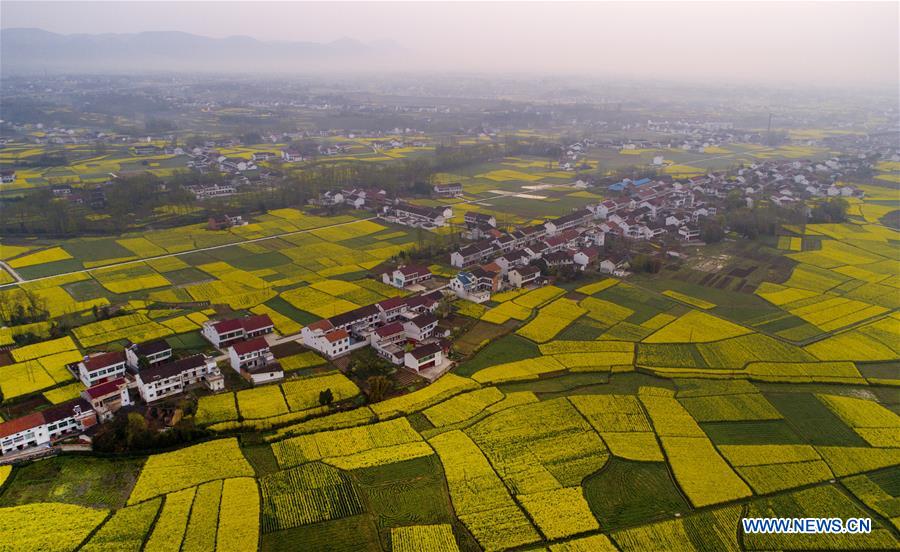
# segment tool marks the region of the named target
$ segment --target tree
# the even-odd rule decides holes
[[[139,371],[142,371],[147,369],[150,367],[150,363],[148,358],[147,357],[143,355],[139,355],[138,358],[138,367]]]
[[[846,215],[849,204],[844,198],[833,198],[823,202],[821,202],[814,207],[811,212],[811,220],[815,223],[840,223],[846,221]]]
[[[722,223],[719,219],[713,219],[707,218],[701,226],[701,239],[707,243],[716,243],[720,241],[724,238],[724,229]]]
[[[319,392],[319,401],[320,405],[325,406],[329,405],[333,402],[334,398],[332,390],[329,388]]]
[[[127,415],[127,420],[125,428],[125,441],[129,448],[139,448],[147,438],[148,426],[145,418],[140,413],[132,412]]]
[[[726,210],[730,211],[741,208],[746,206],[746,201],[743,196],[741,190],[735,189],[730,191],[727,195],[725,199],[725,204]]]
[[[390,392],[393,387],[393,384],[391,380],[384,376],[372,376],[367,379],[366,382],[368,390],[367,395],[369,402],[372,403],[381,401]]]

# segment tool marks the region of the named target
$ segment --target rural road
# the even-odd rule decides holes
[[[6,262],[0,261],[0,267],[6,271],[16,279],[16,283],[20,283],[25,281],[13,268],[9,266]],[[8,285],[14,285],[12,284],[5,284]]]

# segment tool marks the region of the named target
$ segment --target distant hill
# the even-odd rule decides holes
[[[251,72],[360,69],[374,64],[384,66],[389,54],[404,52],[402,47],[391,41],[379,41],[367,44],[347,37],[330,43],[300,42],[267,42],[244,36],[213,38],[178,32],[161,31],[132,34],[82,34],[64,35],[33,28],[11,28],[0,30],[0,66],[5,73],[66,72],[174,71]]]

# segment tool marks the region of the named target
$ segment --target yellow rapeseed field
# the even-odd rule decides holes
[[[166,453],[152,455],[147,459],[128,500],[129,505],[143,500],[217,479],[242,476],[254,476],[254,471],[241,452],[236,438],[230,438],[211,441]]]

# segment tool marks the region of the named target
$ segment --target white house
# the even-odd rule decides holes
[[[252,157],[253,161],[266,161],[274,158],[278,156],[273,152],[264,151],[262,152],[254,152],[251,157]]]
[[[402,289],[407,286],[413,285],[429,279],[433,276],[431,272],[427,267],[415,265],[406,265],[397,268],[391,272],[386,272],[382,274],[383,283]]]
[[[235,341],[247,339],[270,333],[274,331],[274,325],[268,315],[258,315],[222,321],[210,321],[204,322],[201,334],[217,348],[221,348]]]
[[[441,184],[435,185],[433,189],[436,196],[443,197],[458,197],[462,195],[463,191],[463,187],[461,183],[451,183],[449,184]]]
[[[574,263],[579,269],[584,270],[589,265],[594,262],[599,258],[600,250],[596,247],[588,247],[580,250],[574,254],[572,258]]]
[[[132,404],[128,390],[128,384],[125,378],[117,378],[85,389],[82,393],[82,397],[90,403],[98,418],[102,422],[110,420],[119,409]]]
[[[318,351],[329,359],[333,359],[351,351],[350,345],[350,335],[345,329],[337,328],[328,320],[320,320],[303,328],[301,334],[304,345]]]
[[[513,268],[508,273],[508,279],[511,284],[517,288],[522,288],[536,281],[540,276],[540,271],[538,267],[532,266],[523,266],[525,267]]]
[[[404,354],[402,346],[407,340],[406,332],[402,323],[398,322],[392,322],[375,330],[370,336],[371,344],[376,353],[395,364],[403,364],[404,358]]]
[[[487,242],[478,242],[466,246],[457,251],[453,252],[450,259],[452,266],[462,268],[479,263],[488,258],[494,252],[494,246]]]
[[[293,149],[286,149],[281,151],[281,157],[283,161],[288,162],[298,162],[303,160],[303,155],[299,150]]]
[[[224,389],[224,378],[218,368],[215,359],[199,354],[188,357],[156,365],[139,372],[135,378],[141,398],[148,404],[164,398],[183,393],[188,386],[203,382],[213,391],[218,391]]]
[[[228,355],[231,366],[235,371],[240,373],[242,369],[268,363],[274,361],[274,357],[272,354],[268,344],[264,338],[256,338],[235,343],[228,348]]]
[[[123,351],[96,354],[92,356],[86,357],[78,364],[78,373],[80,381],[87,387],[113,379],[121,377],[125,374],[126,366],[126,357]]]
[[[139,369],[140,358],[146,358],[147,362],[152,365],[165,361],[172,357],[172,348],[165,340],[159,339],[139,344],[133,344],[125,349],[126,359],[127,366],[135,370]]]
[[[433,315],[429,313],[424,313],[404,322],[403,327],[408,337],[416,341],[423,341],[432,336],[439,320]]]
[[[0,453],[5,454],[34,447],[50,445],[53,440],[81,431],[96,424],[97,418],[89,403],[80,397],[35,413],[0,423]]]
[[[408,368],[417,372],[435,366],[440,365],[443,361],[443,352],[441,346],[436,343],[430,343],[418,347],[406,353],[404,357],[404,365]]]
[[[491,290],[480,287],[478,280],[471,272],[462,271],[455,276],[450,282],[450,288],[459,298],[478,303],[482,303],[490,300],[491,294]]]

